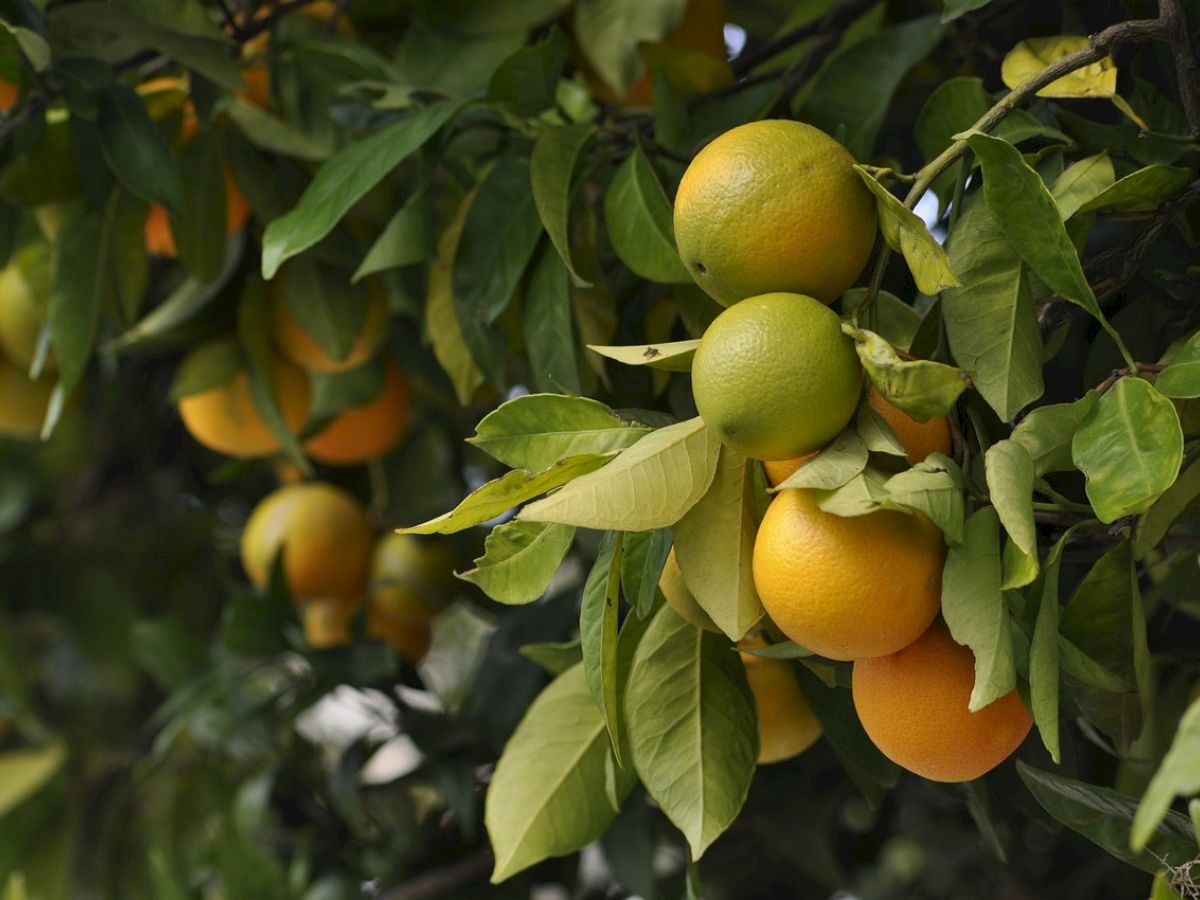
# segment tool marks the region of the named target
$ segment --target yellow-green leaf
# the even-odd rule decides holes
[[[1001,66],[1001,78],[1006,86],[1013,89],[1063,58],[1089,46],[1089,39],[1081,34],[1030,38],[1019,43],[1005,56]],[[1038,91],[1037,96],[1052,98],[1111,98],[1116,94],[1117,68],[1111,56],[1105,56],[1100,60],[1062,76]]]

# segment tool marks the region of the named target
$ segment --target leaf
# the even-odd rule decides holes
[[[1056,293],[1082,307],[1098,319],[1103,319],[1097,300],[1083,272],[1079,256],[1064,226],[1053,198],[1039,175],[1027,165],[1017,149],[999,138],[979,132],[971,132],[966,139],[978,158],[984,174],[984,197],[1006,239],[1037,276]]]
[[[606,85],[619,97],[627,92],[641,73],[637,53],[639,43],[660,41],[680,23],[685,13],[686,0],[580,0],[575,6],[573,14],[573,30],[583,55]]]
[[[585,453],[564,458],[543,471],[533,474],[524,469],[515,469],[475,490],[451,511],[421,524],[397,529],[401,534],[451,534],[483,523],[531,499],[605,465],[612,458],[610,454]]]
[[[507,105],[517,116],[532,116],[553,106],[555,102],[555,86],[566,63],[566,42],[560,29],[554,27],[547,37],[535,44],[519,49],[500,64],[489,81],[487,93],[489,100]]]
[[[443,100],[420,109],[369,137],[342,150],[323,164],[293,210],[268,225],[263,237],[262,272],[264,278],[271,279],[284,261],[317,243],[328,234],[349,209],[400,163],[418,149],[462,107],[461,101]]]
[[[948,22],[954,20],[969,12],[982,8],[994,1],[992,0],[945,0],[942,16],[942,22]]]
[[[429,267],[425,314],[425,327],[435,358],[450,379],[460,406],[468,405],[475,391],[483,383],[483,377],[464,339],[455,308],[453,293],[453,260],[469,204],[469,198],[460,207],[439,238],[436,259]]]
[[[211,134],[199,134],[181,151],[180,162],[189,175],[184,184],[180,218],[171,220],[171,230],[178,246],[179,255],[190,274],[202,283],[212,282],[220,276],[225,257],[227,217],[225,172],[217,142]]]
[[[133,194],[150,203],[157,203],[173,214],[181,213],[183,205],[183,180],[178,166],[135,91],[122,85],[115,85],[98,95],[98,123],[101,148],[110,170]]]
[[[1153,204],[1178,194],[1187,186],[1189,180],[1188,169],[1157,164],[1138,170],[1120,179],[1091,199],[1078,210],[1079,215],[1106,208],[1126,209]]]
[[[1059,591],[1059,576],[1063,549],[1071,532],[1069,529],[1056,543],[1047,557],[1043,568],[1041,594],[1030,651],[1029,672],[1031,705],[1034,720],[1046,748],[1055,764],[1060,763],[1059,708],[1060,676]]]
[[[524,604],[538,599],[544,594],[573,541],[575,530],[569,526],[520,522],[510,522],[495,527],[485,541],[484,555],[475,560],[475,568],[461,574],[461,578],[475,584],[494,601],[507,604]]]
[[[684,833],[694,860],[734,821],[747,796],[759,749],[754,704],[740,658],[729,650],[723,638],[690,625],[665,606],[655,615],[635,651],[626,691],[625,706],[633,764],[643,785],[671,822]]]
[[[674,529],[675,554],[686,586],[700,607],[731,640],[740,640],[764,615],[755,586],[752,569],[752,557],[757,524],[751,474],[745,457],[728,447],[722,447],[715,474],[707,492],[678,522]]]
[[[739,652],[771,659],[796,659],[812,657],[813,652],[789,640],[785,640],[765,646],[747,646],[739,648]]]
[[[3,27],[14,37],[18,45],[35,72],[44,72],[51,63],[51,49],[45,38],[37,32],[25,27],[11,25],[7,22],[2,22]]]
[[[904,256],[919,290],[924,294],[935,295],[947,288],[963,286],[953,272],[945,250],[930,233],[924,221],[908,208],[860,165],[854,164],[854,169],[875,197],[881,231],[889,247]]]
[[[940,296],[948,341],[956,361],[968,372],[979,392],[1003,421],[1011,421],[1021,409],[1043,395],[1041,334],[1024,263],[1011,247],[989,206],[980,198],[965,208],[948,241],[950,262],[965,287],[946,291]]]
[[[841,141],[856,159],[864,159],[871,155],[893,94],[909,69],[928,56],[941,39],[944,29],[937,16],[925,16],[888,28],[852,46],[835,57],[818,77],[797,117],[833,135],[844,125],[846,135]]]
[[[482,419],[468,442],[509,467],[540,471],[564,457],[586,453],[604,453],[629,447],[650,433],[652,429],[623,421],[603,403],[583,397],[570,397],[554,394],[528,394],[505,402]]]
[[[357,282],[367,276],[383,271],[423,262],[435,255],[435,249],[425,191],[417,190],[388,222],[374,242],[352,277],[352,282]]]
[[[1089,391],[1084,397],[1070,403],[1053,404],[1039,407],[1033,410],[1018,423],[1011,436],[1012,441],[1024,447],[1033,460],[1035,473],[1039,477],[1049,472],[1066,471],[1075,468],[1071,458],[1071,442],[1075,432],[1091,411],[1098,397],[1094,391]]]
[[[323,162],[333,154],[330,147],[239,95],[233,95],[224,107],[224,111],[242,134],[254,145],[268,152],[309,162]]]
[[[1080,34],[1029,38],[1018,43],[1005,57],[1001,65],[1001,79],[1008,88],[1013,89],[1037,75],[1066,56],[1090,46],[1089,38]],[[1117,68],[1111,56],[1105,56],[1100,60],[1077,69],[1059,78],[1037,91],[1037,96],[1051,98],[1111,98],[1116,92]]]
[[[1051,193],[1056,203],[1061,217],[1064,221],[1070,218],[1089,202],[1109,188],[1115,180],[1115,174],[1111,159],[1106,151],[1094,156],[1077,161],[1065,170],[1054,182],[1051,187]]]
[[[1157,377],[1155,383],[1156,389],[1164,396],[1177,399],[1187,399],[1200,397],[1200,330],[1190,336],[1188,340]]]
[[[42,747],[11,750],[0,754],[0,816],[5,816],[38,791],[60,770],[67,759],[67,752],[64,744],[54,743]]]
[[[546,244],[535,257],[522,304],[522,323],[532,382],[540,390],[563,390],[577,395],[582,389],[576,352],[577,345],[572,316],[569,273],[552,247]]]
[[[1010,692],[1017,684],[1009,615],[1000,588],[999,519],[994,507],[983,507],[966,520],[962,545],[950,548],[943,573],[942,613],[955,640],[970,647],[975,657],[975,682],[969,705],[970,711],[975,712]]]
[[[645,618],[651,612],[657,593],[657,587],[668,555],[672,545],[672,531],[668,527],[651,531],[626,533],[621,560],[621,577],[622,589],[627,601],[640,618]]]
[[[1162,541],[1174,523],[1200,494],[1200,462],[1189,466],[1140,518],[1135,529],[1134,548],[1135,559],[1141,560]]]
[[[856,430],[846,429],[814,457],[806,461],[791,475],[777,486],[768,490],[772,493],[787,489],[800,488],[833,489],[845,484],[864,470],[868,461],[868,447]]]
[[[519,648],[519,652],[536,663],[552,675],[559,675],[582,662],[582,652],[579,640],[564,642],[547,642],[525,645]]]
[[[491,881],[497,883],[546,858],[568,854],[600,838],[616,815],[604,791],[605,767],[610,754],[604,723],[589,691],[582,664],[561,674],[535,699],[505,747],[496,767],[486,795],[484,820],[496,859]],[[618,774],[618,794],[623,797],[632,786],[632,779]]]
[[[241,349],[234,338],[213,340],[203,344],[187,355],[175,371],[169,396],[173,404],[187,396],[207,391],[229,382],[245,363]]]
[[[670,372],[689,372],[694,354],[699,345],[700,340],[685,340],[665,343],[622,346],[588,345],[588,349],[606,357],[630,366],[644,366]]]
[[[104,219],[90,214],[82,215],[68,222],[55,245],[53,256],[53,288],[50,300],[49,322],[58,368],[58,380],[42,432],[43,440],[53,431],[67,399],[71,397],[83,376],[98,333],[108,269],[108,244],[111,238],[111,217],[114,201],[111,196]]]
[[[671,205],[649,160],[639,145],[619,168],[605,194],[604,214],[610,241],[618,256],[636,274],[653,282],[691,284],[693,280],[680,259],[674,242]]]
[[[1086,654],[1059,632],[1058,637],[1058,652],[1062,670],[1083,683],[1107,692],[1120,694],[1135,690],[1133,683],[1108,669]]]
[[[478,366],[492,384],[501,382],[504,357],[503,335],[491,328],[513,299],[523,274],[533,255],[542,232],[530,185],[529,159],[516,154],[502,156],[487,175],[470,205],[454,259],[453,292],[456,311],[464,337]]]
[[[1039,570],[1039,562],[1036,555],[1025,555],[1010,538],[1005,544],[1002,559],[1002,576],[1001,591],[1013,590],[1030,585],[1036,580]]]
[[[1200,793],[1200,698],[1193,701],[1183,715],[1176,730],[1169,749],[1146,789],[1133,821],[1130,837],[1130,848],[1138,853],[1146,848],[1163,820],[1176,796],[1189,797]],[[1191,855],[1169,861],[1179,865],[1196,854],[1194,845]]]
[[[604,530],[643,531],[675,524],[706,492],[715,474],[720,440],[697,418],[653,431],[623,452],[602,471],[578,479],[562,490],[523,509],[518,517],[527,521],[546,521]]]
[[[931,453],[928,457],[911,468],[889,478],[884,487],[891,504],[923,513],[941,529],[948,543],[955,546],[963,540],[964,500],[964,483],[961,471],[952,460],[940,453]]]
[[[621,756],[622,737],[621,714],[618,703],[617,622],[619,608],[621,559],[624,533],[606,532],[594,564],[584,585],[580,616],[580,635],[584,667],[589,689],[603,716],[616,761],[624,770],[629,768]]]
[[[928,360],[903,360],[887,342],[873,332],[843,324],[842,331],[854,339],[856,351],[871,381],[887,401],[921,423],[935,416],[945,416],[951,412],[957,399],[966,388],[967,384],[962,371],[950,366]]]
[[[1165,824],[1158,829],[1147,851],[1131,852],[1129,842],[1130,829],[1137,803],[1135,798],[1111,789],[1089,784],[1033,768],[1022,761],[1017,761],[1017,770],[1026,786],[1041,806],[1055,819],[1088,839],[1116,858],[1149,873],[1156,872],[1161,866],[1160,860],[1183,862],[1195,856],[1195,838],[1185,818],[1175,813],[1169,815]]]
[[[595,127],[588,122],[546,129],[538,138],[534,145],[530,160],[532,189],[537,210],[547,234],[577,285],[588,286],[587,282],[578,275],[571,258],[570,215],[573,176],[582,154],[595,132]]]
[[[1091,412],[1075,432],[1071,446],[1073,463],[1087,476],[1086,492],[1098,518],[1107,524],[1123,516],[1144,511],[1176,480],[1182,462],[1183,436],[1178,416],[1172,403],[1141,378],[1120,378],[1113,387],[1099,398]]]
[[[1037,544],[1032,502],[1035,473],[1033,461],[1025,447],[1013,440],[1002,440],[988,448],[985,455],[985,470],[990,498],[1007,533],[1024,555],[1036,558]]]

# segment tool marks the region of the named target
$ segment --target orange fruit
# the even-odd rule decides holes
[[[420,662],[428,652],[432,642],[432,629],[427,621],[398,619],[390,617],[377,601],[372,601],[368,607],[367,616],[367,632],[370,637],[384,641],[413,664]]]
[[[156,203],[149,208],[144,231],[146,249],[151,255],[173,259],[179,257],[167,210]],[[226,236],[230,237],[242,230],[249,218],[250,212],[249,204],[237,185],[232,173],[227,169],[225,173],[226,195]]]
[[[405,434],[411,392],[408,380],[392,360],[387,360],[384,370],[384,384],[378,396],[364,405],[347,409],[339,413],[320,431],[305,443],[305,449],[315,460],[332,465],[355,465],[379,456],[397,446]]]
[[[242,368],[228,381],[202,392],[183,397],[177,405],[185,426],[194,438],[206,447],[233,457],[242,458],[271,455],[282,449],[279,440],[262,419],[252,399],[247,369]],[[272,381],[277,401],[289,430],[298,434],[307,418],[309,402],[308,378],[303,371],[282,359],[275,358],[272,363]]]
[[[351,625],[361,605],[361,598],[348,602],[335,598],[310,600],[304,604],[302,615],[305,637],[308,644],[315,649],[324,649],[352,644]]]
[[[253,584],[260,586],[267,584],[276,555],[283,552],[283,569],[290,592],[295,599],[360,597],[365,586],[373,538],[364,507],[357,499],[339,488],[319,481],[279,487],[256,505],[247,522],[241,540],[242,565]]]
[[[1032,720],[1015,689],[977,712],[970,712],[968,706],[974,683],[974,657],[969,649],[956,643],[945,626],[938,622],[916,641],[891,655],[854,662],[852,688],[854,703],[863,726],[873,743],[891,760],[910,771],[936,782],[957,782],[974,780],[997,766],[1015,751],[1031,728]]]
[[[924,516],[887,510],[856,517],[841,517],[821,511],[811,490],[787,489],[775,495],[758,529],[752,563],[755,584],[766,612],[789,639],[828,659],[847,660],[886,655],[907,645],[923,633],[938,612],[945,549],[940,530]]]
[[[788,459],[763,461],[763,466],[769,484],[773,487],[778,486],[798,470],[802,464],[816,455],[820,451],[814,451],[798,457]]]
[[[20,94],[19,88],[14,84],[4,79],[0,79],[0,112],[7,112],[15,106],[19,98]]]
[[[692,366],[693,395],[700,415],[725,444],[750,457],[769,461],[794,458],[826,445],[849,423],[857,407],[863,374],[852,341],[841,330],[841,322],[833,311],[807,295],[773,293],[751,298],[723,311],[707,328],[694,355]]]
[[[39,339],[49,313],[50,296],[53,289],[51,250],[49,244],[39,240],[26,245],[14,254],[9,263],[0,273],[0,347],[10,360],[18,366],[28,370],[34,359]]]
[[[876,236],[875,200],[852,168],[854,160],[847,150],[822,131],[806,124],[784,120],[763,120],[736,127],[713,140],[692,160],[679,185],[674,208],[674,230],[680,257],[698,285],[725,306],[767,292],[785,291],[812,296],[827,304],[851,287],[865,266]]]
[[[264,109],[270,108],[271,102],[271,83],[269,67],[264,62],[257,65],[247,66],[241,70],[241,74],[246,84],[246,90],[240,94],[250,102]]]
[[[904,449],[908,463],[913,466],[922,461],[931,453],[936,452],[949,455],[951,448],[951,438],[948,420],[944,417],[934,417],[923,423],[916,421],[884,398],[874,386],[870,385],[867,392],[867,401],[871,409],[888,424]]]
[[[770,764],[796,756],[811,747],[821,735],[822,728],[804,696],[787,661],[744,653],[740,654],[757,708],[760,751],[758,764]],[[762,640],[743,640],[738,646],[764,646]]]
[[[54,380],[44,377],[35,382],[30,380],[26,373],[0,356],[0,436],[30,440],[39,438],[54,386]]]
[[[408,625],[425,623],[445,607],[455,593],[454,556],[447,545],[436,539],[391,533],[381,538],[374,547],[369,572],[369,597],[374,608],[391,621]]]
[[[338,299],[345,302],[362,303],[365,307],[362,329],[345,358],[339,360],[330,356],[313,337],[300,326],[290,310],[286,299],[288,287],[289,271],[286,266],[268,285],[269,300],[273,319],[273,337],[276,347],[282,355],[305,369],[325,373],[345,372],[358,367],[375,355],[385,338],[389,321],[389,311],[385,293],[376,281],[369,281],[366,291],[356,291]]]
[[[698,628],[717,633],[721,633],[709,615],[698,603],[685,585],[682,572],[677,561],[673,546],[665,562],[658,585],[668,604],[681,618]]]

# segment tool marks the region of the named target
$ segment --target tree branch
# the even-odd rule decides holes
[[[1197,60],[1185,11],[1181,0],[1160,0],[1159,7],[1160,17],[1167,41],[1170,45],[1175,66],[1181,102],[1192,138],[1200,138],[1200,65]]]

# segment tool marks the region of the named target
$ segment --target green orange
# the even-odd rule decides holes
[[[40,335],[48,318],[52,286],[51,261],[51,247],[43,241],[33,241],[15,253],[7,266],[0,273],[0,347],[11,361],[27,370],[33,362]]]

